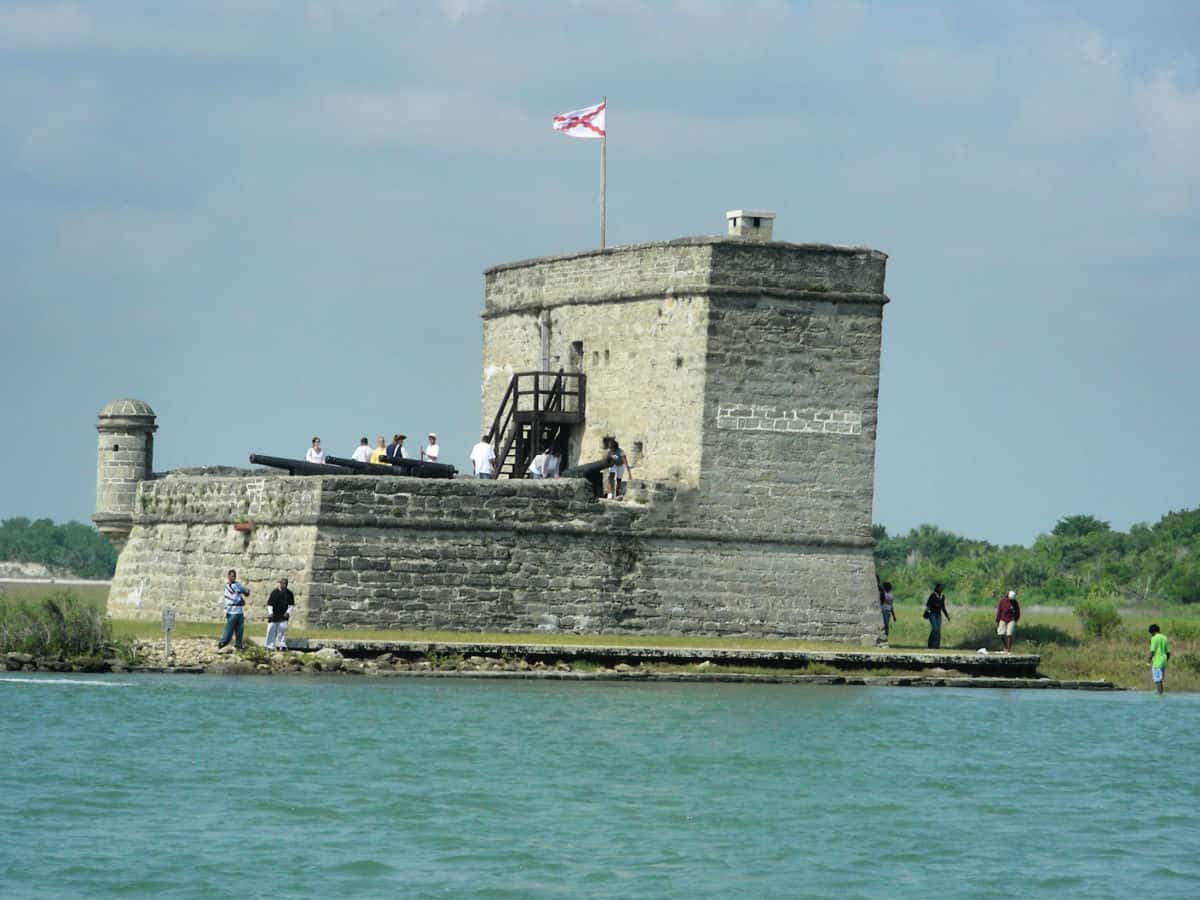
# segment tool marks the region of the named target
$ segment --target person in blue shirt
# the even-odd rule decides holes
[[[239,650],[243,648],[245,617],[245,599],[251,592],[238,581],[236,571],[232,569],[228,572],[223,594],[223,603],[225,615],[225,624],[221,639],[218,644],[218,650],[224,648],[229,642],[231,638],[235,638],[235,647]]]

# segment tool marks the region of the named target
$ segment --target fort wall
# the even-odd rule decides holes
[[[845,589],[871,572],[870,550],[758,540],[736,541],[691,527],[690,497],[663,485],[640,502],[596,503],[582,480],[522,481],[429,480],[400,477],[172,477],[141,484],[131,537],[120,557],[110,596],[111,615],[156,620],[163,606],[172,605],[181,621],[219,621],[223,573],[233,567],[252,590],[250,613],[254,621],[278,578],[287,575],[297,596],[297,624],[313,627],[517,631],[635,632],[790,635],[853,640],[872,632],[873,608]]]

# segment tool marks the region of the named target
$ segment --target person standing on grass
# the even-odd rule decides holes
[[[1157,694],[1164,694],[1164,685],[1165,671],[1169,658],[1168,642],[1166,636],[1162,634],[1157,624],[1151,624],[1149,628],[1150,640],[1150,661],[1152,678]]]
[[[294,594],[288,587],[288,580],[285,576],[279,580],[279,587],[273,590],[268,599],[268,624],[265,645],[268,650],[286,650],[286,635],[291,613],[295,604]]]
[[[251,592],[238,581],[236,571],[232,569],[227,572],[227,580],[223,593],[223,604],[225,615],[225,626],[218,644],[218,651],[228,645],[231,638],[235,638],[235,647],[239,650],[243,648],[245,617],[245,599]]]
[[[894,609],[894,601],[892,593],[893,587],[889,581],[878,585],[880,606],[883,622],[883,635],[885,644],[889,640],[890,623],[897,621]]]
[[[944,584],[936,583],[932,592],[927,600],[924,616],[930,623],[930,632],[927,645],[931,649],[940,649],[941,643],[941,627],[942,617],[949,623],[950,619],[944,596]]]
[[[1017,602],[1017,595],[1015,590],[1011,590],[1002,596],[998,604],[995,618],[997,635],[1001,638],[1004,651],[1011,652],[1015,626],[1020,617],[1020,608]]]

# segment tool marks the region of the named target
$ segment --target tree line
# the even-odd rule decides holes
[[[876,565],[881,579],[892,582],[897,598],[923,600],[939,580],[959,603],[990,602],[1001,590],[1018,589],[1023,602],[1071,606],[1083,601],[1102,599],[1130,605],[1200,602],[1200,508],[1169,512],[1153,525],[1135,524],[1127,533],[1113,530],[1109,523],[1090,515],[1071,515],[1059,520],[1049,534],[1042,534],[1029,546],[999,546],[986,541],[965,538],[932,525],[922,525],[903,535],[891,536],[882,525],[873,526]]]
[[[33,520],[23,517],[0,520],[0,561],[32,562],[46,565],[55,575],[72,575],[83,578],[111,578],[115,572],[116,554],[109,540],[89,525],[78,522],[55,523],[48,519]]]

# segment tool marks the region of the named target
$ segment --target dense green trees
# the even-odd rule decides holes
[[[115,571],[116,555],[111,543],[91,526],[76,522],[69,522],[57,525],[48,519],[32,520],[22,517],[0,521],[0,561],[34,562],[44,564],[57,574],[71,574],[84,578],[110,578]]]
[[[901,536],[889,536],[883,526],[872,527],[877,541],[875,555],[880,577],[893,583],[898,598],[923,599],[936,581],[942,581],[958,602],[988,602],[1004,589],[1016,588],[1025,602],[1064,605],[1086,600],[1113,600],[1122,604],[1200,602],[1200,508],[1167,513],[1154,525],[1138,524],[1125,533],[1114,531],[1108,523],[1087,514],[1062,517],[1049,534],[1040,535],[1030,547],[1004,546],[968,539],[930,525],[922,525]]]

